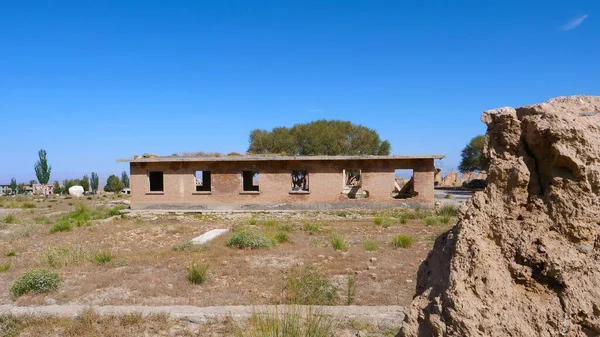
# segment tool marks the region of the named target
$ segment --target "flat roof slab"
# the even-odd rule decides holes
[[[380,156],[375,155],[361,156],[291,156],[269,155],[253,155],[231,156],[153,156],[123,159],[117,159],[117,162],[228,162],[251,161],[333,161],[356,160],[381,160],[385,161],[390,160],[438,159],[447,157],[443,154],[424,154],[422,155],[402,155]]]

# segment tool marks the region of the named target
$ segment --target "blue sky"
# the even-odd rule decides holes
[[[486,131],[479,115],[487,109],[536,103],[558,95],[599,94],[600,1],[141,1],[4,1],[0,2],[0,113],[2,134],[0,150],[0,183],[7,183],[12,176],[23,182],[35,178],[33,167],[39,148],[46,148],[53,170],[52,181],[96,171],[103,177],[129,169],[126,164],[116,164],[115,159],[146,152],[164,155],[189,151],[246,152],[249,131],[323,119],[344,119],[376,129],[384,139],[390,139],[393,154],[444,153],[448,157],[439,164],[446,170],[458,166],[461,150],[471,137]]]

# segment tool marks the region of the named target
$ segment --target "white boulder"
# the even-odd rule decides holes
[[[82,197],[84,194],[84,189],[82,186],[76,185],[71,187],[68,189],[70,195],[74,197]]]

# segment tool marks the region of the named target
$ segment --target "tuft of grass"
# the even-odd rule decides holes
[[[69,200],[73,198],[70,196],[65,196],[64,198],[65,200]]]
[[[377,242],[372,240],[365,240],[363,243],[363,248],[367,251],[373,251],[377,250]]]
[[[31,203],[23,203],[21,206],[21,208],[26,209],[32,209],[38,207],[35,204]]]
[[[257,224],[258,223],[256,218],[250,218],[248,221],[248,225],[252,226],[256,226]]]
[[[425,222],[426,226],[434,226],[438,225],[438,219],[435,217],[427,217],[422,220]]]
[[[373,223],[376,225],[381,225],[383,222],[383,218],[381,217],[376,217],[373,219]]]
[[[291,274],[286,280],[284,292],[284,303],[288,304],[311,305],[333,305],[338,297],[338,288],[321,275],[315,270],[315,269],[308,267],[300,274]]]
[[[87,200],[92,200],[93,199],[90,195],[89,197],[88,195]]]
[[[314,223],[306,222],[303,226],[303,230],[309,234],[309,235],[313,235],[319,232],[323,231],[323,225],[319,223]]]
[[[231,247],[255,249],[258,248],[268,248],[274,246],[276,242],[268,237],[264,233],[256,231],[244,230],[236,232],[227,240],[226,245]]]
[[[445,216],[454,217],[458,216],[458,209],[456,206],[449,204],[444,204],[444,205],[437,209],[436,211],[436,215],[441,216]]]
[[[28,293],[33,293],[33,294],[50,292],[58,288],[60,281],[60,277],[57,272],[41,269],[31,269],[20,275],[11,286],[9,290],[14,297],[18,297]]]
[[[356,275],[354,274],[350,274],[349,276],[348,274],[347,284],[346,301],[346,305],[350,305],[354,301],[356,290]]]
[[[408,218],[407,216],[403,215],[402,215],[399,220],[401,224],[407,224],[409,219]]]
[[[449,224],[451,220],[451,217],[449,216],[443,216],[439,218],[440,223],[445,224]]]
[[[115,216],[121,215],[120,210],[120,208],[116,207],[114,207],[109,210],[108,214],[110,217]]]
[[[263,226],[266,228],[272,229],[277,227],[278,226],[278,222],[274,220],[268,220],[263,222]]]
[[[16,256],[16,250],[12,249],[8,251],[5,254],[6,257],[12,257]]]
[[[192,244],[191,240],[189,240],[173,245],[172,248],[173,251],[181,251],[190,250],[193,246],[193,242]]]
[[[51,267],[56,268],[64,267],[69,265],[81,263],[90,260],[91,256],[90,252],[86,249],[82,247],[75,247],[59,246],[45,249],[40,254],[40,262],[41,262]]]
[[[280,308],[276,307],[273,311],[258,311],[253,312],[248,326],[242,326],[234,320],[232,320],[233,335],[236,337],[332,337],[337,335],[334,329],[334,325],[331,317],[322,313],[322,311],[311,308],[305,309],[296,305]]]
[[[5,215],[0,222],[8,224],[17,224],[18,222],[18,221],[14,213],[10,213],[6,215]]]
[[[190,283],[195,284],[202,284],[206,281],[207,273],[209,266],[208,264],[200,261],[192,261],[188,267],[188,274],[187,278]]]
[[[348,244],[344,237],[342,236],[338,233],[332,233],[330,236],[330,240],[332,247],[336,250],[347,250],[348,248]]]
[[[277,232],[274,236],[274,238],[277,242],[281,243],[288,242],[289,240],[289,236],[286,232],[280,231],[281,232]]]
[[[39,216],[34,219],[34,222],[37,224],[44,224],[48,225],[52,223],[52,221],[48,218],[45,216]]]
[[[57,199],[52,199],[47,202],[49,202],[53,203],[57,202]]]
[[[2,314],[0,317],[0,336],[5,337],[11,337],[20,335],[18,332],[19,328],[19,323],[16,317],[15,317],[10,314]]]
[[[5,272],[9,270],[10,268],[10,264],[6,263],[8,264],[0,264],[0,272]],[[0,328],[0,332],[2,331]]]
[[[346,217],[351,214],[351,212],[344,210],[336,212],[336,215],[339,217]]]
[[[394,237],[393,236],[392,242],[393,246],[397,248],[407,248],[411,247],[414,242],[414,238],[408,235],[405,235],[401,234]]]
[[[122,315],[119,320],[120,325],[125,327],[138,325],[139,324],[143,322],[143,316],[142,312],[138,311],[134,311],[136,312],[132,312]]]
[[[280,225],[277,227],[278,231],[289,232],[293,232],[295,229],[296,225],[294,224],[283,224],[285,225]]]
[[[109,252],[99,252],[94,255],[94,261],[98,264],[104,264],[109,262],[113,260],[113,257],[111,253]]]
[[[73,224],[65,219],[62,219],[54,223],[50,229],[50,233],[60,232],[67,231],[71,231],[73,228]]]

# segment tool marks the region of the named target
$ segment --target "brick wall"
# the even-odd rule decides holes
[[[133,209],[150,207],[161,208],[177,207],[218,209],[223,208],[239,208],[245,205],[300,204],[370,202],[401,203],[407,200],[396,200],[390,197],[394,187],[394,169],[414,169],[415,191],[419,193],[412,201],[423,203],[433,203],[433,188],[434,170],[433,159],[394,159],[387,160],[299,161],[177,162],[163,162],[131,163],[131,200]],[[361,169],[362,189],[369,192],[369,198],[361,200],[349,200],[342,192],[344,185],[343,169]],[[309,193],[291,193],[291,169],[306,169],[309,173]],[[259,170],[259,193],[243,193],[241,170]],[[195,173],[197,171],[211,171],[211,184],[212,189],[210,193],[195,191]],[[162,171],[164,175],[164,193],[150,192],[148,175],[149,171]]]

